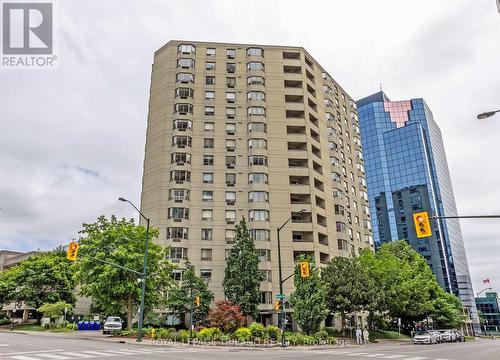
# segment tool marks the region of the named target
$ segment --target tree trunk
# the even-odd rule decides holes
[[[129,295],[127,303],[127,328],[130,332],[132,329],[132,320],[133,322],[132,313],[132,303],[130,295]]]

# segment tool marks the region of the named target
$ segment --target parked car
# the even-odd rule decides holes
[[[442,335],[438,330],[427,330],[430,332],[435,334],[436,336],[436,341],[437,343],[441,343],[443,342]]]
[[[460,331],[456,330],[454,331],[456,335],[456,341],[461,342],[465,342],[465,335]]]
[[[452,330],[440,330],[442,341],[443,342],[455,342],[457,338],[455,332]]]
[[[112,334],[110,333],[121,331],[123,326],[123,323],[120,317],[113,316],[109,316],[106,320],[103,327],[103,334]]]
[[[436,344],[437,342],[437,335],[435,332],[425,331],[417,331],[416,335],[413,338],[413,343],[416,344]]]

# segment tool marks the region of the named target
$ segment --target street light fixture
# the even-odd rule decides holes
[[[280,231],[293,217],[295,215],[306,211],[306,208],[301,210],[293,213],[281,226],[277,228],[278,258],[279,274],[280,295],[284,296],[283,295],[283,280],[282,269],[281,254]],[[281,321],[280,325],[281,325],[282,338],[281,339],[281,346],[286,348],[285,329],[285,323],[286,315],[284,307],[284,303],[285,299],[283,297],[280,315]]]
[[[500,108],[499,110],[487,112],[484,112],[477,115],[477,119],[484,119],[488,118],[492,116],[498,112],[500,112]]]
[[[138,329],[137,342],[142,342],[142,330],[144,314],[145,299],[146,285],[147,267],[148,251],[149,235],[150,219],[145,216],[132,202],[122,197],[117,198],[121,201],[129,203],[146,221],[147,226],[146,229],[146,236],[145,245],[144,260],[142,277],[141,300],[139,311]]]

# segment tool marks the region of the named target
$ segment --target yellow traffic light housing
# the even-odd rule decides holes
[[[309,263],[310,262],[304,261],[299,263],[301,277],[304,278],[305,278],[310,276]]]
[[[201,303],[201,301],[200,296],[195,296],[194,301],[196,307],[200,307]]]
[[[429,219],[428,212],[420,212],[413,214],[413,216],[417,238],[421,238],[428,237],[432,235],[431,227]]]
[[[67,259],[71,261],[76,261],[78,252],[79,244],[73,241],[69,244],[67,252]]]
[[[281,307],[281,300],[275,300],[274,305],[275,311],[278,312],[280,311]]]

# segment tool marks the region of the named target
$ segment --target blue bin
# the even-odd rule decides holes
[[[94,321],[90,321],[89,328],[89,330],[95,330],[95,323]]]
[[[100,322],[101,321],[95,321],[95,330],[99,330],[101,329]]]
[[[90,323],[89,321],[85,321],[84,324],[84,330],[90,330]]]
[[[78,324],[78,330],[83,330],[84,328],[84,323],[83,321],[79,321]]]

